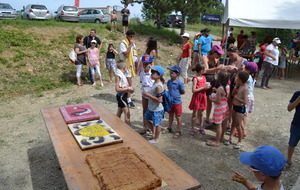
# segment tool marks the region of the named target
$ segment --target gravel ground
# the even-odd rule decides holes
[[[160,139],[160,143],[155,146],[200,182],[203,190],[226,189],[243,189],[241,185],[231,181],[231,177],[234,171],[238,171],[257,183],[246,165],[240,164],[238,158],[240,153],[253,150],[262,145],[271,145],[276,147],[286,155],[290,124],[293,114],[286,110],[287,105],[294,91],[299,90],[299,79],[280,80],[271,79],[272,90],[255,89],[255,112],[250,115],[247,127],[248,135],[244,141],[244,147],[240,150],[235,150],[230,146],[210,147],[205,145],[206,141],[215,137],[215,130],[208,130],[206,135],[197,134],[193,137],[188,134],[190,125],[191,111],[187,109],[191,96],[191,86],[187,87],[187,92],[183,97],[183,136],[179,139],[173,139],[171,134],[163,134]],[[40,111],[44,107],[64,105],[69,103],[73,104],[80,100],[86,103],[91,102],[100,102],[115,114],[116,109],[114,85],[106,83],[104,88],[99,90],[87,84],[81,87],[74,86],[68,89],[59,89],[47,92],[43,97],[37,97],[30,95],[24,96],[1,102],[0,118],[1,122],[0,145],[1,149],[0,158],[0,189],[22,189],[27,190],[34,189],[38,190],[57,189],[67,189],[66,184]],[[300,174],[299,148],[295,149],[293,166],[287,171],[282,174],[282,181],[286,189],[291,189]],[[132,127],[137,130],[142,127],[141,102],[141,96],[138,89],[138,78],[134,78],[134,83],[136,90],[133,96],[137,108],[131,110]],[[162,125],[166,128],[168,120],[166,116]]]

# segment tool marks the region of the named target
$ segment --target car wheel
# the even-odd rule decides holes
[[[29,16],[30,15],[27,15],[27,19],[30,20],[31,20]]]
[[[96,18],[95,23],[100,24],[101,22],[98,18],[97,20]]]

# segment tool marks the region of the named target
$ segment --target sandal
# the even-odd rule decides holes
[[[283,170],[288,170],[292,164],[292,162],[289,162],[287,160]]]
[[[206,134],[204,129],[201,129],[199,130],[200,134],[205,135]]]
[[[176,139],[177,139],[181,136],[181,132],[177,132],[173,134],[173,138]]]
[[[232,147],[235,149],[241,149],[243,146],[243,144],[240,144],[238,143]]]
[[[194,129],[190,129],[189,134],[193,136],[195,135],[196,131]]]
[[[168,132],[170,133],[174,132],[172,130],[172,128],[167,128]]]
[[[233,144],[231,140],[224,140],[223,144],[226,146]]]

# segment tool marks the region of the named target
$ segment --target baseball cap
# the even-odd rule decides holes
[[[278,44],[282,43],[281,42],[279,38],[277,37],[273,39],[273,42],[276,42]]]
[[[177,65],[173,65],[172,67],[168,67],[166,68],[172,71],[174,71],[180,74],[181,72],[181,68]]]
[[[91,43],[92,44],[93,43],[97,44],[97,41],[96,40],[92,40]]]
[[[185,33],[181,36],[183,37],[185,37],[189,38],[189,34],[188,33]]]
[[[209,32],[212,31],[208,28],[206,28],[201,31],[205,32]]]
[[[249,73],[253,73],[257,72],[258,68],[257,64],[254,62],[244,62],[245,68],[251,72]]]
[[[238,50],[236,46],[231,46],[233,47],[229,47],[227,50],[227,52],[236,52]]]
[[[147,55],[142,56],[142,62],[151,63],[153,62],[153,59],[157,59],[156,58],[146,54]]]
[[[261,47],[260,45],[260,50],[265,50],[266,48],[266,46],[262,45]]]
[[[158,65],[154,66],[149,68],[153,69],[151,70],[157,71],[162,77],[164,74],[164,68]]]
[[[224,51],[223,51],[221,46],[219,45],[215,45],[212,47],[212,51],[214,51],[220,54],[224,54]]]
[[[284,168],[285,164],[286,164],[286,160],[282,153],[279,150],[272,146],[261,146],[258,148],[253,152],[244,152],[240,154],[240,162],[246,165],[252,166],[259,170],[261,172],[268,176],[279,176]]]

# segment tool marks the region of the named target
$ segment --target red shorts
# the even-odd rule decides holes
[[[175,113],[176,116],[181,116],[182,114],[182,103],[178,104],[173,104],[171,110],[167,113],[171,114]]]

